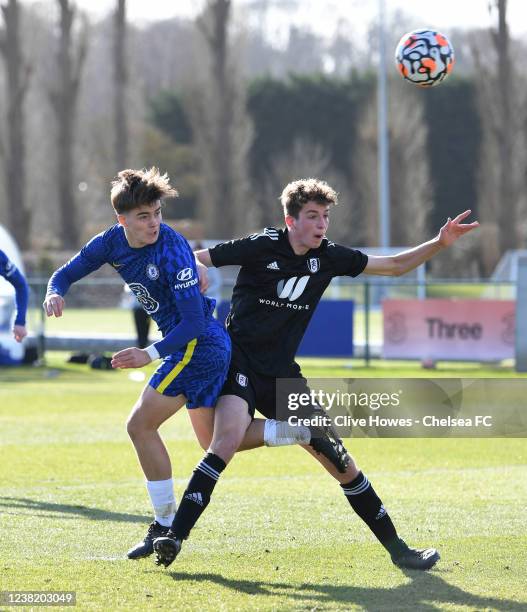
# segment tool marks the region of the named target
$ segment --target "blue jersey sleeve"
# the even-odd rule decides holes
[[[193,297],[198,297],[202,300],[199,285],[199,279],[197,270],[195,257],[188,243],[182,236],[178,236],[178,240],[171,241],[164,254],[164,260],[166,269],[168,273],[168,280],[172,294],[177,301]]]
[[[103,264],[108,262],[108,256],[105,235],[104,233],[96,236],[89,242],[71,259],[53,274],[48,283],[47,294],[57,294],[64,296],[72,284],[94,271],[100,268]]]
[[[205,316],[203,310],[202,299],[198,291],[198,295],[193,295],[185,298],[180,297],[178,301],[178,310],[182,320],[160,341],[154,344],[161,358],[177,351],[191,340],[201,335],[205,330],[206,325]]]
[[[27,283],[21,272],[15,267],[15,271],[8,279],[14,287],[16,292],[16,297],[17,313],[15,321],[15,325],[20,325],[24,326],[26,322],[26,317],[29,295],[29,291]]]
[[[17,309],[17,313],[15,321],[15,325],[25,325],[26,321],[26,316],[28,303],[29,291],[27,283],[23,275],[18,269],[7,257],[1,250],[0,252],[0,273],[6,280],[12,284],[15,289],[15,297]]]

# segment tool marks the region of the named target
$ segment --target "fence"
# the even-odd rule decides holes
[[[34,342],[38,343],[40,351],[57,350],[113,351],[135,343],[135,334],[132,316],[129,310],[123,307],[123,282],[116,278],[86,278],[72,286],[66,297],[66,307],[62,319],[46,318],[41,307],[45,294],[47,278],[30,278],[31,298],[28,325]],[[389,300],[424,300],[428,299],[485,300],[515,300],[516,288],[514,283],[483,280],[456,280],[446,279],[425,281],[413,279],[370,277],[364,281],[342,277],[334,280],[325,292],[323,300],[352,300],[354,304],[353,325],[353,356],[363,358],[366,365],[373,359],[381,357],[385,339],[382,304]],[[229,301],[232,290],[232,274],[221,290],[222,301]],[[150,338],[155,339],[159,336],[155,331]]]

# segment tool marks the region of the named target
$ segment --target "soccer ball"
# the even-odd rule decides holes
[[[452,70],[455,61],[453,48],[447,37],[435,30],[419,29],[408,33],[403,36],[397,46],[395,54],[396,67],[404,79],[420,87],[432,87],[437,85],[445,79]]]

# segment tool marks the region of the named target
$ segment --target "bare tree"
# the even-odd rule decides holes
[[[377,171],[377,120],[375,104],[368,100],[361,112],[360,120],[358,121],[357,136],[352,155],[350,173],[351,178],[354,207],[353,225],[358,236],[357,244],[368,246],[378,246],[379,234],[378,186]]]
[[[343,76],[348,74],[353,64],[354,55],[353,36],[351,23],[341,17],[338,22],[336,30],[328,48],[328,54],[333,63],[332,71],[334,75]]]
[[[349,243],[351,238],[349,221],[350,215],[349,203],[346,192],[346,180],[339,172],[334,170],[328,151],[319,143],[315,142],[311,138],[298,137],[292,142],[290,147],[282,152],[272,160],[269,171],[258,188],[258,193],[254,195],[259,204],[260,213],[257,225],[261,227],[266,226],[283,225],[283,212],[279,201],[279,197],[283,189],[289,182],[310,177],[317,178],[325,181],[339,192],[339,199],[342,204],[335,213],[339,223],[332,223],[330,227],[330,235],[332,239]]]
[[[198,157],[201,165],[202,181],[199,203],[200,218],[204,221],[207,234],[225,238],[246,230],[250,222],[250,210],[243,206],[249,204],[246,197],[248,180],[247,175],[247,158],[252,136],[252,129],[246,110],[246,95],[237,60],[238,55],[230,36],[232,0],[209,0],[206,10],[197,19],[197,26],[205,45],[205,68],[202,75],[202,80],[187,102],[190,113]]]
[[[499,188],[501,199],[499,208],[498,221],[501,230],[500,239],[500,245],[503,250],[519,247],[517,224],[517,212],[518,204],[514,186],[511,180],[510,171],[513,164],[515,127],[513,118],[514,82],[512,64],[510,54],[510,37],[506,18],[507,6],[507,0],[495,0],[495,4],[498,10],[498,28],[492,35],[497,54],[498,66],[498,103],[500,122],[495,127],[499,150],[500,165],[499,178]]]
[[[57,57],[59,72],[58,84],[49,90],[49,97],[57,122],[57,179],[59,203],[61,236],[63,246],[67,248],[77,248],[79,241],[79,231],[78,212],[76,208],[74,186],[75,178],[74,145],[76,126],[76,114],[81,75],[88,48],[88,24],[84,19],[78,43],[74,45],[73,28],[76,15],[76,7],[67,0],[57,0],[60,10],[60,18],[59,47]]]
[[[127,107],[126,100],[127,96],[128,74],[126,62],[126,0],[117,0],[117,6],[114,17],[115,34],[114,39],[114,109],[115,131],[115,162],[117,170],[125,168],[128,162],[128,126]]]
[[[475,32],[471,40],[471,48],[477,72],[486,76],[477,80],[479,113],[482,127],[482,142],[479,173],[479,213],[482,223],[482,233],[486,239],[480,241],[481,246],[480,259],[483,274],[487,275],[491,273],[500,257],[506,250],[519,248],[521,244],[520,219],[519,211],[524,199],[521,176],[525,166],[521,162],[525,152],[525,144],[522,134],[522,125],[526,118],[521,91],[521,74],[514,69],[514,47],[507,24],[507,0],[491,0],[488,9],[497,11],[497,27],[489,32]]]
[[[0,51],[4,59],[7,76],[7,144],[4,165],[8,203],[7,208],[10,228],[18,243],[23,249],[27,249],[29,245],[31,224],[31,209],[26,206],[26,169],[25,124],[24,106],[30,78],[31,70],[29,64],[24,60],[20,36],[20,6],[16,0],[8,0],[7,4],[1,6],[5,27],[4,33],[0,37]]]

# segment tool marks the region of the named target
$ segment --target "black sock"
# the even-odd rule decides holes
[[[218,456],[212,453],[207,453],[201,461],[196,467],[181,500],[171,527],[171,530],[176,539],[182,540],[187,538],[191,530],[209,503],[212,492],[221,473],[226,468],[226,463]]]
[[[401,545],[395,528],[382,502],[364,474],[360,471],[356,478],[349,483],[345,484],[341,484],[343,491],[352,507],[357,514],[367,525],[383,546],[387,549],[390,554],[397,554],[401,549]]]

